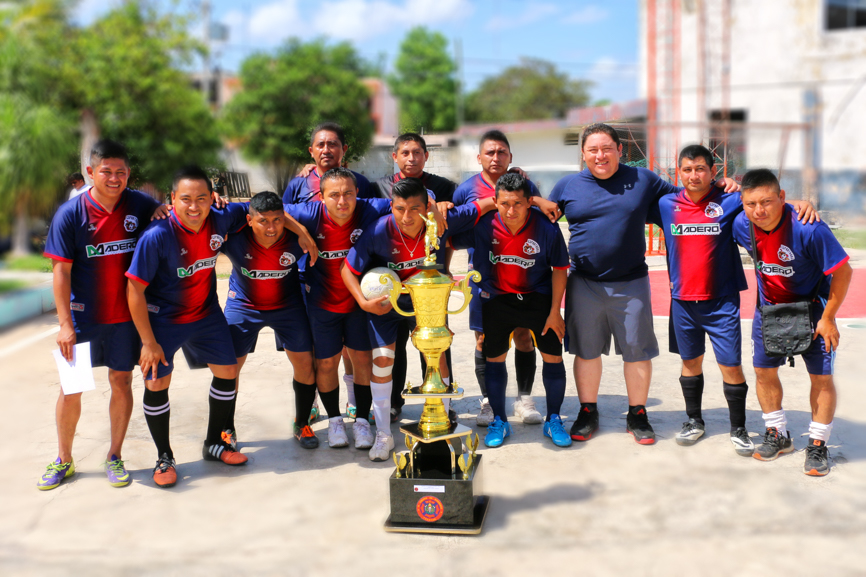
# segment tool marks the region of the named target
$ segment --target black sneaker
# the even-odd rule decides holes
[[[648,420],[645,407],[639,405],[634,413],[630,409],[627,415],[627,432],[630,433],[638,444],[647,445],[655,444],[655,434],[653,429]]]
[[[781,435],[776,427],[767,427],[762,444],[753,452],[753,457],[759,460],[766,461],[775,460],[780,454],[794,452],[794,447],[789,433],[784,437]]]
[[[582,407],[574,423],[570,429],[570,435],[573,440],[580,441],[588,441],[599,428],[599,414],[597,410],[593,411],[587,407]]]
[[[830,468],[828,450],[825,442],[810,438],[809,443],[806,448],[806,456],[804,468],[805,475],[816,476],[824,476],[828,474]]]
[[[305,425],[302,427],[298,425],[296,420],[293,425],[293,433],[295,438],[303,449],[316,449],[319,445],[319,441],[315,434],[309,425]]]

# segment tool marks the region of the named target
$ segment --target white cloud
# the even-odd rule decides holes
[[[81,0],[70,13],[71,19],[75,22],[83,26],[87,26],[120,4],[120,0]]]
[[[248,20],[247,29],[250,40],[257,44],[270,45],[277,45],[284,39],[291,36],[303,35],[305,31],[305,26],[301,19],[296,0],[279,0],[256,8]]]
[[[564,18],[563,22],[574,24],[588,24],[598,22],[606,19],[609,15],[608,11],[596,5],[588,5],[576,11]]]
[[[486,25],[487,30],[502,30],[516,28],[538,21],[553,15],[559,12],[559,7],[554,4],[548,3],[536,3],[534,2],[527,5],[522,13],[517,15],[497,15],[490,19]]]
[[[586,75],[587,79],[592,79],[600,77],[631,78],[636,77],[637,68],[634,63],[624,63],[610,57],[600,57],[595,62]]]

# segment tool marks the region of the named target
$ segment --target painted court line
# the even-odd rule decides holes
[[[59,325],[43,332],[25,339],[7,348],[0,350],[0,358],[6,357],[42,339],[58,333],[60,329]]]

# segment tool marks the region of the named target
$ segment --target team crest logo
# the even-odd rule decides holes
[[[217,252],[222,245],[224,240],[222,236],[218,235],[212,235],[210,239],[210,249]]]
[[[228,297],[233,299],[236,298],[237,294],[236,291],[229,291],[228,293]]]
[[[540,247],[536,241],[531,239],[527,240],[523,247],[523,250],[526,255],[532,255],[540,253]]]
[[[356,242],[363,232],[363,230],[361,229],[356,229],[351,233],[350,237],[350,241],[354,244]]]
[[[392,250],[392,254],[400,254],[400,252],[399,248],[395,248]]]
[[[416,506],[416,511],[419,517],[423,520],[431,523],[439,520],[443,516],[444,510],[443,504],[438,498],[431,496],[425,496],[420,499]]]
[[[709,218],[718,218],[724,214],[722,207],[716,203],[710,202],[705,209],[705,215]]]
[[[85,305],[81,303],[70,302],[70,309],[74,311],[83,312],[85,309]]]
[[[492,239],[491,244],[496,245],[500,244],[500,243],[496,238]]]
[[[284,252],[281,256],[279,261],[280,265],[284,267],[288,267],[295,263],[295,259],[294,255],[288,252]]]
[[[127,232],[133,232],[137,229],[138,225],[138,219],[133,215],[126,215],[123,226]]]
[[[788,247],[784,245],[781,245],[778,251],[778,256],[781,261],[786,262],[794,261],[795,257],[793,251]]]
[[[183,256],[184,255],[188,254],[188,252],[185,248],[181,248],[180,254]]]
[[[91,223],[88,227],[87,231],[88,230],[90,232],[96,231],[97,230],[97,226],[95,224]]]

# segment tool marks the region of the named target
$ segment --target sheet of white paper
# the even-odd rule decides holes
[[[52,351],[58,368],[62,389],[65,395],[73,394],[95,389],[95,385],[91,363],[90,342],[73,345],[73,363],[67,362],[59,349]]]

